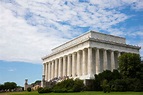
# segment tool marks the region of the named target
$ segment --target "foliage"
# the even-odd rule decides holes
[[[143,80],[142,82],[143,78],[143,64],[141,64],[140,54],[139,56],[139,54],[125,53],[124,54],[120,56],[118,60],[119,60],[119,70],[121,74],[123,79],[117,79],[111,82],[110,81],[111,90],[116,91],[143,91]]]
[[[122,76],[117,69],[114,69],[112,73],[112,80],[121,79],[122,77]]]
[[[127,53],[125,53],[119,57],[119,70],[123,77],[124,78],[136,78],[138,75],[140,69],[140,65],[141,61],[140,56],[139,54]]]
[[[83,90],[84,86],[83,81],[79,79],[74,79],[76,80],[70,79],[66,79],[68,80],[65,80],[56,84],[53,88],[53,92],[61,92],[59,93],[66,92],[79,92]]]
[[[42,93],[43,91],[42,92],[43,88],[41,86],[39,89],[38,87],[38,91],[37,89],[38,93]]]
[[[31,92],[31,87],[28,87],[27,90],[29,92]]]
[[[109,94],[98,91],[87,91],[81,92],[75,93],[77,92],[73,93],[53,93],[43,94],[39,94],[39,93],[35,91],[29,92],[31,93],[27,92],[23,91],[25,92],[12,92],[0,93],[0,95],[143,95],[143,92],[117,92],[107,93]]]
[[[113,70],[113,72],[110,71],[110,70],[107,70],[103,71],[104,72],[97,74],[99,75],[95,75],[95,89],[96,91],[100,91],[103,90],[101,86],[104,80],[107,80],[108,83],[116,79],[121,79],[121,74],[117,71],[119,70]]]
[[[41,84],[41,80],[38,80],[33,83],[30,85],[36,85]]]
[[[114,83],[110,83],[111,87],[111,90],[114,91],[123,91],[121,92],[126,91],[142,91],[142,87],[141,80],[140,80],[136,78],[132,79],[134,78],[127,78],[125,79],[118,79],[114,81],[112,82]]]
[[[114,91],[121,91],[122,92],[127,90],[126,87],[127,89],[127,85],[125,80],[123,79],[117,79],[112,83],[111,88],[111,90]]]
[[[86,84],[84,88],[84,90],[89,91],[94,91],[96,86],[97,88],[98,86],[99,85],[95,85],[93,84],[98,84],[98,82],[94,80],[85,80]]]
[[[98,76],[96,76],[97,79],[101,81],[103,81],[105,78],[108,82],[109,81],[117,79],[120,79],[121,77],[120,73],[118,72],[119,71],[114,69],[112,73],[110,70],[106,70],[101,73],[98,74]]]
[[[74,82],[74,80],[72,79],[68,79],[66,80],[65,80],[56,84],[53,88],[53,91],[56,92],[62,92],[73,91],[72,86],[73,88]]]
[[[73,89],[74,92],[79,92],[83,90],[84,89],[84,85],[82,80],[78,79],[75,79]]]
[[[42,87],[38,88],[38,93],[48,93],[52,92],[52,89],[47,87],[43,88]]]
[[[3,86],[3,89],[9,90],[8,89],[11,91],[11,90],[16,88],[17,86],[18,85],[14,82],[5,82]]]
[[[94,89],[96,91],[102,91],[101,82],[101,81],[98,75],[95,74],[95,78]]]
[[[141,64],[139,65],[140,69],[139,67],[137,74],[137,78],[143,80],[143,64]]]
[[[0,84],[0,90],[3,90],[4,89],[4,85],[2,84]]]
[[[101,86],[102,86],[102,88],[105,94],[107,91],[109,93],[110,91],[110,87],[107,80],[105,79],[104,79]]]

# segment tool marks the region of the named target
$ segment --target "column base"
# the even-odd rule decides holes
[[[91,79],[95,79],[94,74],[87,74],[89,75],[85,75],[74,77],[74,79],[78,78],[82,80],[89,79],[87,80]]]

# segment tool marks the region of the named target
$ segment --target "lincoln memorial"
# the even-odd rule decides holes
[[[126,40],[125,38],[111,35],[103,34],[98,32],[92,31],[90,31],[80,36],[61,45],[53,49],[52,48],[52,53],[42,58],[43,62],[43,80],[45,80],[47,82],[55,78],[60,78],[65,77],[74,78],[72,79],[78,78],[83,80],[87,80],[94,79],[94,74],[96,74],[100,73],[104,70],[111,70],[118,68],[118,60],[117,60],[120,55],[127,52],[128,53],[134,53],[139,54],[140,47],[126,44]]]

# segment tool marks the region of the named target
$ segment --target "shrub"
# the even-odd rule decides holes
[[[104,93],[108,92],[109,94],[110,90],[110,87],[107,80],[105,80],[107,79],[103,80],[102,85],[101,85],[104,92]]]
[[[65,80],[56,84],[53,88],[53,92],[56,92],[61,93],[70,91],[73,92],[73,89],[72,88],[74,84],[74,80],[72,79],[69,79]]]
[[[38,87],[38,93],[41,93],[43,89],[41,86],[39,89]]]
[[[27,90],[29,92],[31,92],[31,87],[28,87]]]
[[[83,81],[79,79],[74,80],[72,79],[69,79],[65,80],[56,84],[53,88],[53,92],[63,93],[64,92],[79,92],[83,90],[84,86]]]
[[[84,90],[84,86],[83,81],[79,79],[75,79],[73,89],[74,92],[79,92],[83,90]]]
[[[111,90],[114,91],[142,91],[142,84],[140,79],[134,78],[128,78],[124,79],[118,79],[111,82],[110,81]]]
[[[142,84],[140,79],[135,78],[131,79],[133,78],[130,78],[126,79],[126,80],[128,87],[128,89],[126,90],[131,91],[142,91]]]
[[[48,93],[52,92],[51,88],[46,87],[44,88],[40,87],[39,89],[38,87],[38,93]]]
[[[127,89],[127,87],[126,80],[122,79],[118,79],[114,81],[112,87],[111,85],[111,90],[114,91],[126,91]]]

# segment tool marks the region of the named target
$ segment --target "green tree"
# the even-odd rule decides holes
[[[73,89],[74,92],[79,92],[83,90],[84,89],[84,85],[82,80],[78,79],[75,79]]]
[[[107,80],[105,79],[104,79],[101,86],[105,94],[107,91],[109,94],[110,90],[110,87]]]
[[[62,92],[79,92],[83,90],[84,89],[84,85],[82,80],[78,79],[72,80],[74,79],[69,79],[65,80],[56,84],[55,86],[54,84],[53,91],[54,92],[59,92],[57,93]]]
[[[140,71],[139,72],[140,68],[140,64],[141,62],[140,55],[138,54],[129,53],[125,53],[119,57],[119,70],[123,77],[124,78],[136,78],[138,74]]]
[[[95,80],[94,89],[97,91],[101,91],[102,89],[101,84],[102,86],[103,81],[107,80],[108,83],[112,84],[114,80],[119,79],[121,79],[121,74],[117,71],[119,70],[114,69],[112,73],[110,70],[106,70],[101,73],[100,72],[97,76],[95,73]]]
[[[4,89],[4,85],[2,84],[0,84],[0,90],[3,90]]]
[[[29,92],[31,92],[31,87],[28,87],[27,90]]]
[[[14,82],[5,82],[4,85],[5,89],[9,89],[11,92],[11,90],[16,88],[17,86],[18,85]]]

